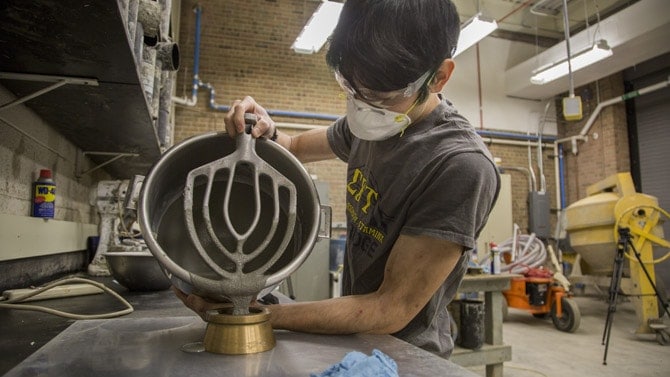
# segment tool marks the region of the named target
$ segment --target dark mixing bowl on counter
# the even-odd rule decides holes
[[[155,257],[147,250],[141,251],[111,251],[104,254],[112,275],[115,280],[130,291],[159,291],[168,289],[171,285],[171,281],[165,274]]]

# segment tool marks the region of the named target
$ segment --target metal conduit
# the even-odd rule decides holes
[[[559,184],[557,187],[557,207],[561,209],[565,208],[567,200],[565,193],[563,150],[563,143],[567,142],[571,142],[572,146],[572,152],[575,156],[577,152],[578,141],[586,142],[588,139],[587,135],[590,129],[603,108],[647,94],[666,87],[670,84],[670,75],[666,80],[646,87],[639,90],[629,92],[622,95],[602,102],[597,105],[596,109],[592,112],[584,126],[578,135],[554,140],[554,154],[559,157],[554,159],[556,179]]]
[[[670,84],[670,77],[665,81],[636,91],[630,92],[618,97],[600,103],[589,118],[579,135],[560,139],[553,137],[543,137],[480,129],[476,131],[480,136],[489,138],[489,142],[511,145],[528,145],[524,143],[511,143],[515,140],[526,141],[539,141],[538,146],[544,146],[542,140],[553,143],[555,157],[554,161],[557,186],[557,207],[563,209],[567,203],[565,192],[563,152],[563,143],[571,141],[573,153],[577,154],[577,141],[587,141],[586,135],[595,121],[601,110],[605,107],[666,87]],[[173,103],[188,106],[195,106],[197,102],[197,93],[199,88],[206,88],[209,92],[209,107],[218,111],[228,111],[231,107],[215,103],[215,90],[211,84],[201,82],[198,76],[199,70],[200,36],[202,6],[198,4],[193,8],[196,15],[194,58],[192,94],[190,99],[183,97],[173,97]],[[340,117],[336,115],[316,113],[298,112],[287,110],[268,110],[268,115],[334,121]]]
[[[208,106],[212,109],[218,111],[229,111],[231,106],[217,104],[215,98],[216,93],[214,87],[209,83],[203,83],[199,78],[199,64],[200,46],[202,6],[198,4],[193,9],[196,16],[195,29],[194,63],[191,98],[181,97],[173,97],[174,103],[186,106],[195,106],[197,102],[197,96],[199,88],[205,88],[209,93],[209,102]],[[290,110],[268,109],[268,114],[272,116],[291,117],[309,119],[334,121],[342,117],[338,115],[320,113],[298,112]],[[506,139],[528,141],[542,141],[538,136],[525,135],[498,131],[477,130],[479,136],[499,139]],[[549,142],[553,142],[555,138],[549,137],[543,137],[543,139]],[[512,145],[527,145],[526,144],[509,144]]]

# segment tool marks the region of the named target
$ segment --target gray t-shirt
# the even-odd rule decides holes
[[[402,136],[398,135],[386,140],[372,142],[359,139],[352,135],[345,118],[341,118],[329,127],[327,135],[331,148],[337,156],[348,164],[346,190],[347,239],[343,276],[343,295],[365,294],[376,291],[381,284],[387,259],[394,244],[400,234],[428,236],[447,240],[464,246],[465,250],[454,270],[419,314],[403,329],[394,336],[444,357],[449,357],[454,345],[450,333],[450,319],[446,306],[453,298],[466,270],[469,251],[476,246],[476,238],[486,222],[499,190],[499,176],[491,155],[480,137],[466,119],[460,115],[448,101],[444,100],[425,118],[407,128]]]

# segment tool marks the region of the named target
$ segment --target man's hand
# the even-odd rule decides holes
[[[204,320],[206,319],[206,312],[210,310],[220,309],[231,305],[230,303],[212,302],[208,301],[202,297],[194,294],[187,294],[182,291],[174,286],[172,286],[171,289],[175,294],[186,306],[192,310],[197,314]]]
[[[250,96],[246,96],[244,99],[234,101],[229,111],[224,118],[224,122],[227,133],[232,137],[244,132],[245,128],[244,114],[249,113],[256,115],[257,121],[251,132],[252,137],[256,138],[263,137],[270,138],[275,134],[276,128],[275,122],[271,119],[266,110],[261,106]]]

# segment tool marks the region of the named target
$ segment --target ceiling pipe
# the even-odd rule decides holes
[[[599,103],[592,113],[582,129],[578,135],[554,140],[554,155],[558,157],[554,159],[556,178],[556,182],[560,182],[557,186],[557,208],[563,209],[566,204],[564,182],[563,153],[563,143],[570,142],[572,146],[572,151],[573,155],[578,155],[578,141],[588,142],[587,135],[603,108],[629,100],[667,87],[670,85],[670,75],[666,80],[646,87],[639,90],[632,91],[611,99]]]
[[[507,170],[512,171],[517,171],[522,173],[525,174],[528,182],[528,188],[529,192],[536,191],[536,183],[535,178],[531,173],[531,172],[528,168],[519,166],[508,166],[502,165],[498,167],[503,171]]]
[[[645,0],[635,2],[620,11],[601,20],[598,25],[598,34],[606,37],[608,44],[616,57],[581,69],[573,72],[574,86],[577,88],[670,51],[670,46],[667,42],[667,37],[670,30],[670,20],[667,16],[670,3],[666,0]],[[506,70],[504,75],[506,95],[525,99],[547,99],[564,94],[568,88],[568,77],[562,78],[543,85],[531,84],[530,79],[533,69],[565,58],[566,42],[563,41]],[[570,39],[571,47],[593,46],[593,27],[573,34]]]
[[[503,21],[517,12],[522,9],[528,6],[533,3],[534,0],[529,0],[527,1],[516,8],[498,20],[497,21],[498,24],[502,23]]]
[[[476,57],[477,77],[478,97],[480,125],[480,129],[484,129],[483,110],[483,98],[481,78],[480,50],[478,42],[475,47],[476,47]]]
[[[229,111],[231,106],[217,104],[215,100],[215,88],[209,83],[203,83],[199,77],[199,59],[200,51],[201,23],[202,5],[196,4],[193,9],[196,16],[195,25],[195,38],[192,89],[191,98],[173,96],[172,101],[176,104],[192,107],[197,104],[197,96],[199,88],[205,88],[209,93],[209,107],[214,110],[219,111]],[[507,145],[521,145],[526,146],[528,141],[542,141],[539,137],[530,135],[525,135],[513,133],[479,129],[475,131],[483,138],[489,138],[491,142],[501,143],[501,139],[508,139]],[[319,113],[299,112],[287,110],[269,109],[267,111],[270,116],[289,117],[320,120],[334,121],[342,117],[338,115]],[[544,136],[544,140],[551,143],[556,138]],[[520,140],[514,144],[513,140]]]
[[[512,133],[508,132],[485,130],[477,130],[477,133],[484,137],[494,137],[501,138],[518,140],[527,141],[538,141],[539,137],[536,135],[531,135]],[[550,136],[544,136],[542,140],[549,142],[553,142],[557,138]]]
[[[574,98],[574,84],[571,56],[570,36],[569,29],[569,22],[568,13],[567,0],[563,0],[563,14],[564,30],[566,47],[568,68],[569,86],[569,94],[570,98]]]
[[[173,103],[186,106],[192,107],[197,104],[197,95],[199,87],[202,83],[199,78],[199,66],[201,21],[201,17],[202,9],[201,5],[197,4],[192,8],[196,15],[195,20],[194,54],[191,98],[173,96],[172,99]]]
[[[579,135],[585,137],[595,121],[595,120],[603,108],[652,92],[666,87],[670,84],[670,75],[666,80],[653,85],[651,85],[636,91],[632,91],[623,95],[605,101],[598,104],[596,108],[587,121],[581,131]]]
[[[214,86],[209,83],[205,83],[200,80],[199,75],[200,48],[201,32],[201,25],[202,5],[196,4],[193,9],[196,16],[195,25],[194,59],[193,68],[193,74],[191,96],[190,98],[172,96],[173,103],[180,105],[192,107],[197,104],[197,97],[198,91],[201,87],[209,92],[209,97],[208,106],[213,110],[226,112],[230,110],[230,106],[218,104],[216,102],[216,92]],[[334,121],[340,117],[336,115],[305,112],[298,112],[287,110],[267,109],[268,115],[276,116],[302,118]]]

